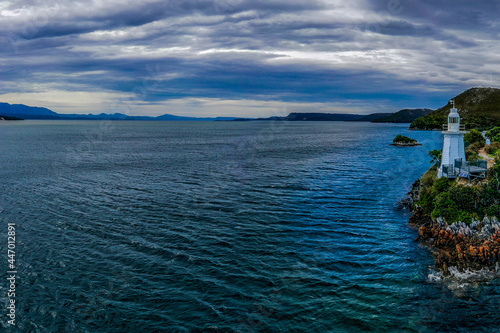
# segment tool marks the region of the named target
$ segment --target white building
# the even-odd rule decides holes
[[[466,159],[465,155],[464,140],[464,136],[466,132],[463,125],[460,124],[460,118],[453,100],[453,106],[448,117],[448,124],[444,126],[443,130],[444,140],[442,155],[441,164],[438,170],[438,178],[445,176],[449,178],[455,178],[458,174],[458,169],[455,168],[455,159],[461,159],[461,163],[465,163]]]

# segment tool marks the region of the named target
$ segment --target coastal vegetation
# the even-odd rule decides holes
[[[437,163],[430,170],[423,175],[418,186],[418,196],[415,201],[415,206],[422,209],[424,213],[429,215],[433,218],[441,217],[449,224],[456,222],[464,222],[469,225],[474,219],[482,219],[487,216],[500,216],[500,166],[496,166],[490,170],[489,180],[472,186],[455,181],[450,181],[447,177],[437,178]]]
[[[406,136],[401,135],[397,135],[393,140],[394,143],[416,143],[417,141],[417,140],[410,138]]]
[[[473,129],[464,135],[464,139],[466,146],[465,151],[466,159],[470,161],[473,160],[478,160],[482,158],[479,154],[480,149],[484,147],[486,142],[482,134],[477,130]]]
[[[409,195],[409,204],[413,214],[409,222],[419,229],[419,237],[424,243],[432,246],[437,252],[436,266],[443,271],[445,275],[450,274],[450,268],[454,267],[460,271],[471,270],[478,270],[486,268],[495,269],[500,259],[500,223],[497,218],[500,217],[500,163],[496,163],[493,167],[488,170],[488,178],[483,180],[477,180],[469,184],[459,179],[450,181],[447,177],[438,178],[437,171],[441,154],[441,150],[434,150],[429,152],[433,165],[421,178],[414,183]],[[483,151],[488,154],[487,158],[495,158],[495,162],[499,162],[498,152],[500,152],[500,142],[494,142],[485,146]],[[468,139],[469,146],[481,147],[482,142],[474,132]]]
[[[465,143],[469,145],[477,144],[478,146],[482,147],[484,146],[486,141],[485,140],[482,134],[478,130],[474,129],[472,129],[467,133],[465,134],[464,139]]]
[[[454,97],[455,103],[466,129],[472,129],[487,130],[500,125],[500,89],[492,88],[472,88]],[[447,117],[452,106],[448,104],[424,116],[413,121],[410,126],[410,129],[427,130],[440,130],[447,121]]]
[[[418,188],[418,196],[413,197],[415,205],[423,209],[424,213],[429,214],[432,218],[442,217],[449,224],[459,221],[469,223],[474,219],[481,219],[487,216],[500,216],[500,164],[497,164],[490,169],[488,173],[488,179],[471,185],[463,184],[459,181],[450,181],[447,177],[437,178],[437,170],[442,153],[441,150],[433,150],[429,152],[433,166],[423,175],[414,189]],[[479,158],[478,152],[484,147],[484,152],[497,161],[500,161],[500,142],[495,142],[485,146],[484,139],[479,131],[471,131],[469,136],[466,135],[465,139],[469,145],[466,150],[466,154],[470,156],[475,155]]]
[[[491,141],[492,142],[500,142],[500,127],[495,127],[486,132],[485,137]]]

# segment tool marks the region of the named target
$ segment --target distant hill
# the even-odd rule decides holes
[[[395,113],[388,115],[384,117],[374,119],[372,122],[381,123],[410,123],[419,118],[429,114],[434,110],[428,109],[404,109]]]
[[[104,113],[98,114],[59,114],[46,108],[28,106],[21,104],[0,103],[0,113],[5,119],[10,118],[37,119],[47,119],[70,120],[145,120],[176,121],[206,121],[229,120],[239,119],[234,117],[215,117],[211,118],[207,117],[203,118],[199,117],[186,117],[167,114],[156,117],[144,116],[130,116],[120,113],[108,114]]]
[[[14,117],[26,119],[47,119],[70,120],[137,120],[180,121],[233,121],[271,120],[292,121],[353,121],[396,122],[411,122],[412,118],[419,116],[423,113],[432,111],[427,109],[421,109],[411,110],[407,109],[394,113],[376,113],[368,115],[349,114],[339,113],[304,113],[294,112],[285,117],[280,117],[274,116],[266,118],[249,118],[227,117],[189,117],[166,114],[157,117],[145,116],[131,116],[120,113],[108,114],[104,113],[98,114],[59,114],[46,108],[40,107],[33,107],[20,104],[16,104],[0,103],[0,115],[7,117]]]
[[[325,113],[290,113],[286,118],[286,120],[291,121],[353,121],[363,117],[363,116],[355,114],[347,114]]]
[[[239,118],[233,120],[237,121],[356,121],[364,116],[353,114],[326,113],[325,113],[290,113],[287,117],[275,116],[264,118]]]
[[[0,114],[9,117],[14,117],[28,119],[52,119],[57,118],[58,114],[46,108],[40,107],[35,107],[27,106],[22,104],[18,104],[0,103]]]
[[[153,118],[156,120],[178,121],[217,121],[236,120],[241,119],[243,118],[229,117],[188,117],[166,114]]]
[[[472,88],[454,97],[455,103],[466,129],[470,129],[474,128],[482,130],[489,129],[496,126],[500,126],[500,89],[494,88]],[[410,129],[417,129],[426,130],[441,129],[443,124],[447,123],[447,117],[452,106],[448,104],[434,111],[429,114],[414,121],[410,124]]]
[[[373,120],[389,116],[393,114],[394,113],[375,113],[367,115],[355,120],[355,121],[366,122],[372,122]]]

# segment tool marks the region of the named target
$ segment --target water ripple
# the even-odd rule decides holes
[[[409,187],[428,167],[427,151],[440,147],[440,133],[416,132],[411,135],[426,144],[410,151],[387,146],[394,136],[405,131],[402,125],[341,123],[289,123],[257,146],[249,143],[270,128],[268,122],[160,123],[138,122],[116,122],[114,132],[75,160],[70,150],[85,139],[84,133],[95,130],[96,122],[39,122],[34,125],[27,121],[25,126],[11,127],[2,138],[6,162],[2,169],[2,222],[16,222],[19,235],[19,314],[21,331],[162,332],[406,332],[461,331],[463,326],[493,333],[500,321],[497,311],[499,286],[497,281],[480,282],[459,291],[429,278],[432,255],[412,241],[416,235],[407,225],[407,216],[393,209]]]

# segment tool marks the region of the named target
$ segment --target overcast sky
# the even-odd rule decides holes
[[[333,112],[354,113],[393,112],[406,107],[440,108],[450,98],[471,87],[499,86],[500,59],[499,28],[500,0],[473,1],[467,0],[331,0],[223,0],[219,1],[141,0],[72,1],[54,0],[0,1],[0,102],[19,103],[47,107],[59,113],[125,113],[131,115],[158,115],[166,113],[191,116],[268,116],[299,112]]]

